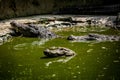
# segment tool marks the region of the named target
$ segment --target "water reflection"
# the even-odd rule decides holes
[[[92,49],[88,49],[87,52],[88,53],[94,50]]]
[[[27,48],[28,43],[21,43],[23,44],[18,44],[14,46],[14,49],[17,50],[22,50]]]
[[[40,45],[38,46],[43,45],[46,43],[46,42],[50,40],[51,39],[42,39],[39,41],[34,41],[31,43],[34,47],[34,45]]]
[[[63,59],[59,59],[54,61],[50,61],[46,63],[45,62],[46,67],[50,66],[50,64],[58,62],[63,63],[65,63],[69,61],[77,55],[73,55],[75,56],[66,57]]]
[[[19,50],[28,49],[28,46],[32,47],[37,45],[38,46],[42,46],[43,45],[48,41],[50,40],[48,39],[42,39],[38,41],[34,41],[30,43],[26,43],[18,44],[13,47],[14,50]]]

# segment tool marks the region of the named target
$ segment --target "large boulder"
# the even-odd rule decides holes
[[[35,25],[31,24],[27,24],[19,23],[14,21],[10,23],[12,26],[14,31],[18,33],[24,35],[22,36],[30,37],[34,37],[47,38],[55,38],[56,36],[56,34],[43,27],[42,27]]]
[[[48,57],[53,57],[66,56],[72,56],[76,54],[75,52],[67,48],[63,47],[51,47],[49,48],[45,50],[44,49],[44,54]]]

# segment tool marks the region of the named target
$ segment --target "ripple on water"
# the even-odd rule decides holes
[[[108,49],[105,47],[100,47],[103,49]]]
[[[91,46],[95,46],[92,44],[88,44],[88,46],[93,47]]]
[[[113,63],[119,63],[120,61],[118,60],[113,60]]]
[[[102,74],[99,74],[98,77],[104,77],[106,75]]]
[[[77,76],[73,76],[73,78],[77,78]]]
[[[13,47],[15,50],[22,50],[27,48],[28,43],[21,43],[23,44],[18,44]]]
[[[50,61],[46,63],[45,64],[47,68],[50,64],[58,62],[65,63],[69,61],[76,56],[70,56],[72,57],[67,57],[64,59],[59,59],[54,61]]]
[[[119,51],[120,50],[116,49],[116,53],[119,53]]]
[[[22,64],[18,64],[18,67],[22,67],[23,65]]]
[[[44,43],[50,40],[48,39],[42,39],[39,41],[34,41],[33,40],[32,45],[40,45],[38,46],[43,45],[46,44]]]
[[[57,74],[52,74],[52,77],[55,77],[56,75]]]
[[[109,69],[107,67],[103,67],[104,70]]]
[[[80,68],[80,66],[76,66],[76,68]]]
[[[14,50],[19,50],[28,49],[28,46],[32,46],[31,47],[38,45],[38,46],[46,44],[44,43],[50,40],[48,39],[42,39],[39,41],[34,41],[31,43],[26,43],[18,44],[13,47]]]
[[[78,74],[81,74],[81,72],[78,72]]]
[[[51,63],[52,65],[52,61],[50,61],[44,64],[48,67]]]
[[[92,49],[88,49],[87,52],[88,53],[94,50]]]

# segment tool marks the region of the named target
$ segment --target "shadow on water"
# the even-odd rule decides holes
[[[44,57],[40,57],[40,59],[52,59],[57,57],[52,57],[42,56]]]

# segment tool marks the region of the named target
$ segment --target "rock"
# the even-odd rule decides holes
[[[99,41],[119,41],[120,40],[120,36],[112,35],[107,35],[93,34],[92,33],[84,36],[76,36],[72,35],[68,36],[67,40],[75,41],[79,42],[88,41],[94,41],[92,40]]]
[[[89,27],[90,26],[95,26],[93,27],[97,26],[102,27],[108,26],[106,27],[112,27],[113,26],[113,22],[115,19],[115,17],[111,16],[112,17],[108,16],[105,17],[101,16],[94,16],[90,17],[92,16],[88,16],[80,17],[81,16],[75,17],[73,16],[69,17],[65,17],[66,16],[59,18],[60,17],[55,17],[52,19],[46,18],[42,20],[43,22],[40,21],[40,23],[45,25],[46,28],[50,29],[59,28],[57,29],[68,27],[81,26],[85,26]]]
[[[34,37],[38,36],[38,30],[36,29],[39,29],[34,26],[30,26],[26,24],[20,23],[18,23],[14,21],[10,23],[13,28],[12,28],[15,32],[23,35],[23,36],[27,36],[31,37],[35,36]]]
[[[86,21],[89,26],[91,26],[92,22],[92,20],[88,20]]]
[[[115,26],[113,21],[107,21],[105,24],[106,27],[110,27],[113,28]]]
[[[89,37],[91,37],[98,41],[119,41],[120,40],[120,36],[112,35],[105,35],[93,34],[89,34]]]
[[[101,36],[99,34],[95,34],[92,33],[88,34],[89,37],[94,38],[99,38]]]
[[[77,38],[77,37],[73,35],[69,35],[71,36],[68,36],[67,40],[76,40]]]
[[[113,27],[117,29],[120,29],[120,14],[119,12],[114,22],[114,26]]]
[[[43,38],[56,38],[58,36],[56,34],[52,32],[45,28],[41,27],[37,30],[40,30],[38,32],[38,34],[39,32],[38,37]]]
[[[40,27],[32,24],[28,24],[18,23],[14,21],[10,23],[12,25],[13,29],[16,33],[22,34],[24,36],[29,37],[33,37],[46,38],[55,38],[57,35],[54,33],[43,27]]]
[[[67,48],[63,47],[51,47],[49,48],[45,50],[44,49],[44,54],[48,57],[53,57],[66,56],[72,56],[76,54],[75,52]]]
[[[64,22],[60,24],[62,25],[65,26],[63,25],[71,27],[73,25],[69,22]]]
[[[10,39],[12,38],[12,36],[8,34],[0,36],[0,45],[1,45],[6,42]]]

